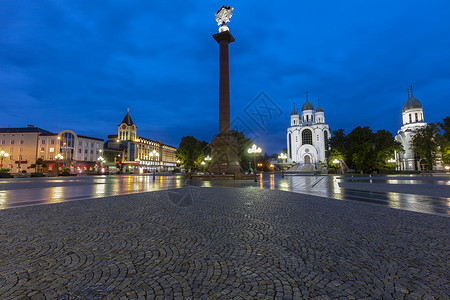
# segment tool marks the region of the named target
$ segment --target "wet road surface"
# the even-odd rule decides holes
[[[60,177],[8,179],[0,180],[0,209],[32,205],[56,203],[82,199],[95,198],[178,188],[184,185],[190,185],[202,187],[233,187],[251,189],[267,189],[287,191],[343,200],[359,201],[385,205],[397,209],[401,209],[431,214],[450,215],[450,177],[441,177],[437,178],[420,176],[359,177],[322,175],[303,175],[287,174],[283,179],[280,174],[267,174],[261,175],[256,183],[251,180],[241,181],[210,181],[186,180],[183,175],[165,175],[157,176],[154,182],[151,174],[143,175]]]

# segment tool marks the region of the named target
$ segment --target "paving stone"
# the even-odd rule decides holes
[[[448,287],[450,241],[448,230],[450,222],[448,217],[409,212],[360,202],[342,201],[300,194],[268,190],[190,187],[179,189],[178,194],[189,192],[196,197],[186,206],[174,205],[168,191],[163,191],[11,209],[0,211],[0,298],[63,299],[143,298],[159,299],[174,298],[217,299],[299,299],[303,298],[330,299],[367,299],[373,298],[441,299],[450,297]]]

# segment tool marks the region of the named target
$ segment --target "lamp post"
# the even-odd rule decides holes
[[[3,168],[3,160],[4,158],[9,156],[9,153],[7,153],[3,150],[1,150],[0,153],[0,160],[1,158],[0,168]]]
[[[153,160],[153,157],[158,158],[159,158],[159,154],[156,150],[152,150],[154,151],[150,152],[150,154],[149,154],[152,160]],[[155,167],[153,171],[153,181],[155,181],[155,176],[156,164]]]
[[[281,153],[278,157],[278,159],[281,159],[282,165],[281,167],[282,171],[282,178],[284,178],[284,166],[283,162],[286,158],[287,160],[287,155],[283,153]]]
[[[205,161],[202,161],[201,163],[202,169],[202,173],[204,171]]]
[[[62,160],[64,157],[59,153],[55,156],[56,162],[56,173],[58,177],[59,171],[59,160]]]
[[[342,163],[341,160],[337,159],[334,159],[332,162],[332,163],[337,164],[339,163],[341,174],[345,173],[343,171]]]
[[[212,159],[209,155],[204,159],[208,162],[208,167],[209,165],[209,164]]]
[[[99,163],[100,161],[100,166],[103,173],[103,164],[105,161],[105,159],[101,156],[99,157],[98,158]]]
[[[252,147],[248,149],[248,153],[253,154],[254,162],[254,173],[255,177],[254,178],[254,182],[257,182],[256,171],[256,154],[258,154],[262,152],[262,149],[254,144],[253,145]]]

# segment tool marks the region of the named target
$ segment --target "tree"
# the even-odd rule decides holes
[[[439,122],[438,125],[443,133],[442,134],[439,139],[440,148],[442,155],[442,159],[443,163],[448,164],[450,164],[450,116],[448,116],[443,119],[443,122]]]
[[[363,127],[357,126],[353,131],[349,133],[347,137],[346,148],[350,156],[351,162],[354,167],[362,172],[367,172],[375,166],[376,153],[375,155],[374,135],[372,131],[369,127]]]
[[[249,138],[245,137],[245,135],[243,132],[239,132],[236,130],[231,130],[230,134],[235,137],[236,140],[238,145],[238,154],[239,162],[241,166],[246,171],[249,167],[249,161],[253,160],[252,159],[252,156],[248,153],[248,149],[252,147],[253,141]]]
[[[432,170],[436,162],[436,154],[438,150],[439,146],[438,139],[439,141],[439,129],[437,125],[433,123],[429,123],[428,125],[418,130],[413,136],[412,141],[413,152],[419,156],[420,163],[425,165],[425,170]]]
[[[395,151],[399,152],[404,150],[400,142],[396,141],[393,136],[392,133],[386,130],[382,129],[377,131],[374,135],[374,142],[376,155],[375,160],[375,164],[374,168],[378,170],[390,170],[394,168],[395,164],[388,163],[388,160],[393,159],[395,154]]]
[[[186,136],[182,138],[176,153],[177,156],[180,160],[185,169],[191,171],[199,166],[203,158],[210,153],[210,146],[207,142],[198,140],[192,136]]]

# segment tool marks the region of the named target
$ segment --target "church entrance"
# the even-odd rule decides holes
[[[305,155],[304,159],[304,163],[306,164],[310,164],[311,162],[310,156],[309,155]]]

